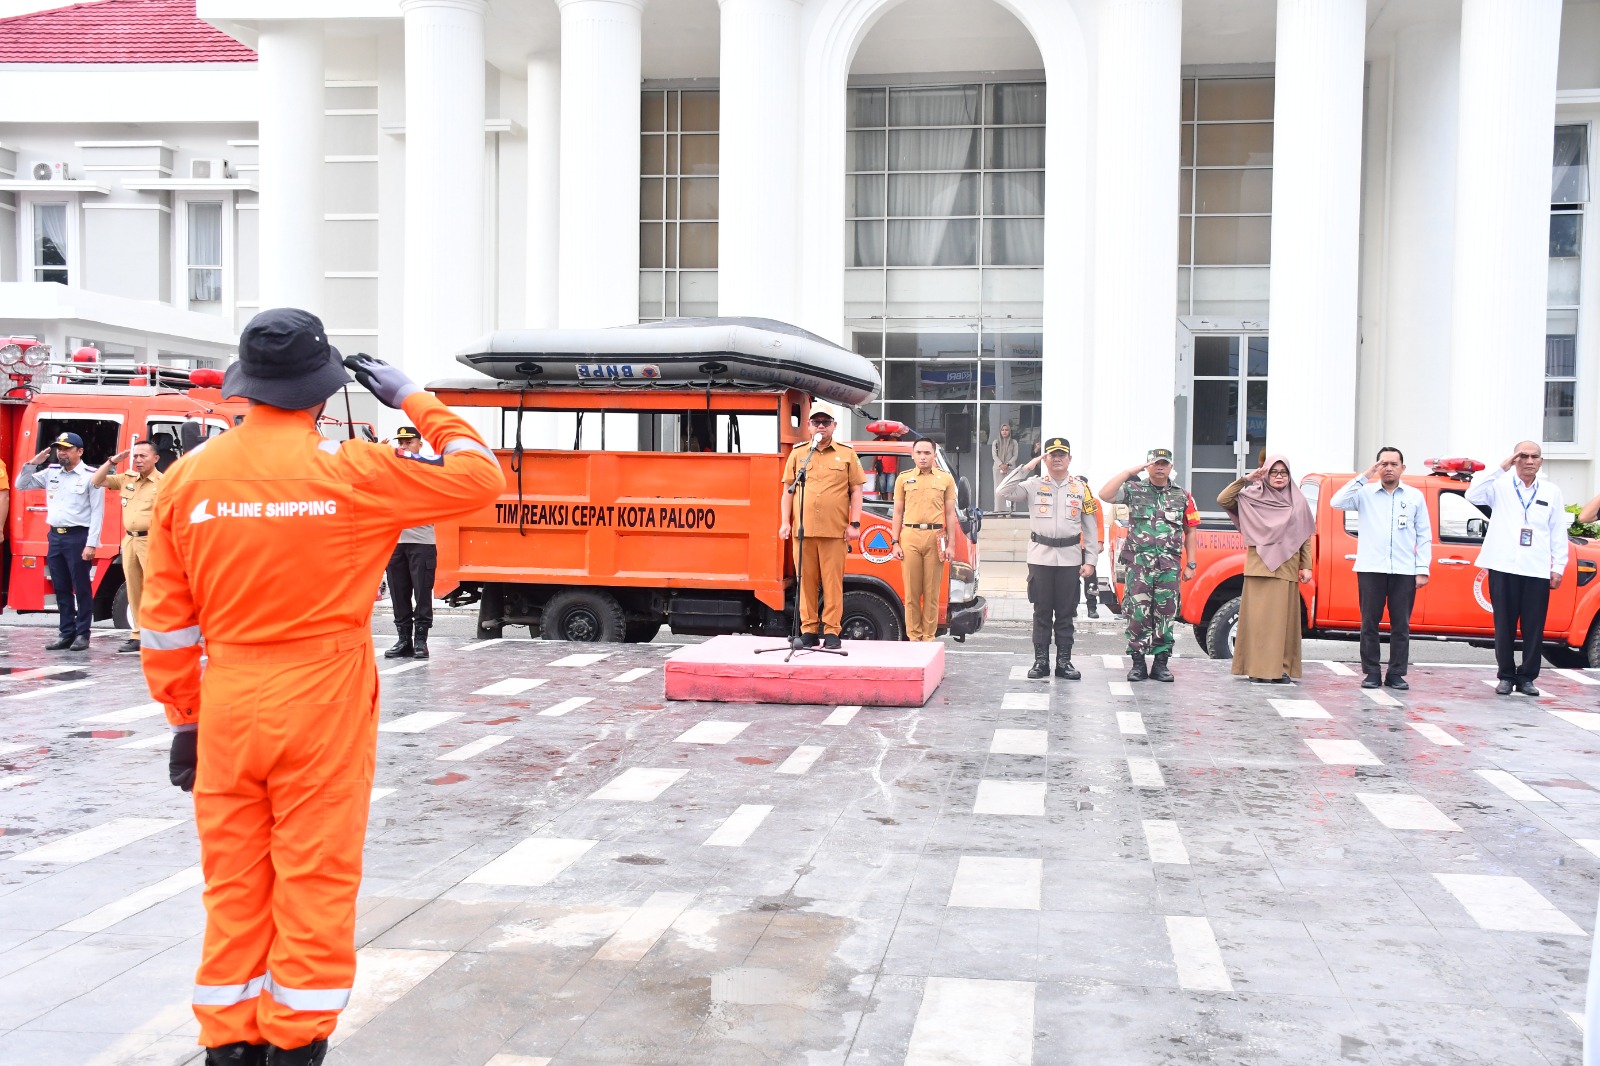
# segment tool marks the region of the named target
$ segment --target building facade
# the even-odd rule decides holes
[[[1600,287],[1588,160],[1600,146],[1600,3],[1595,0],[955,0],[198,0],[198,22],[251,52],[231,65],[212,61],[76,64],[5,51],[27,18],[0,22],[0,80],[22,87],[46,69],[74,87],[0,115],[1,205],[16,223],[0,240],[0,319],[21,321],[27,301],[128,301],[111,310],[209,318],[211,342],[264,305],[317,307],[339,345],[403,362],[419,379],[457,375],[451,352],[495,327],[612,325],[680,316],[758,315],[791,321],[879,361],[886,392],[868,413],[899,418],[936,437],[987,500],[995,436],[1009,423],[1026,457],[1045,434],[1072,438],[1077,469],[1098,479],[1167,444],[1202,501],[1268,451],[1287,453],[1300,470],[1362,468],[1380,443],[1401,446],[1412,463],[1451,454],[1498,462],[1521,437],[1539,438],[1569,497],[1593,493],[1600,421]],[[30,182],[33,164],[58,160],[95,187]],[[109,0],[29,18],[70,20],[87,10],[171,4],[172,0]],[[222,158],[229,170],[206,184],[194,162]]]

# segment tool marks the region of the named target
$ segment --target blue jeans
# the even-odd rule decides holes
[[[62,534],[53,526],[49,534],[48,566],[59,612],[59,631],[62,638],[89,637],[93,616],[92,563],[83,559],[88,531],[86,527],[70,528]]]

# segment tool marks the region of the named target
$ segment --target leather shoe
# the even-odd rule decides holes
[[[1376,689],[1380,687],[1382,683],[1378,674],[1367,674],[1360,683],[1360,687],[1364,689]]]
[[[117,648],[117,653],[138,653],[141,649],[141,642],[137,639],[130,638]]]
[[[1154,681],[1170,683],[1175,680],[1168,667],[1169,653],[1160,653],[1155,656],[1149,670],[1149,677]]]
[[[1027,674],[1027,678],[1035,680],[1046,678],[1050,673],[1050,668],[1048,658],[1041,657],[1036,659]]]
[[[839,634],[828,634],[824,636],[822,647],[826,650],[839,650],[841,647],[841,638]]]
[[[808,632],[800,634],[801,647],[806,648],[815,648],[820,642],[820,638],[819,634]]]
[[[1516,691],[1525,696],[1536,697],[1540,696],[1540,691],[1531,680],[1522,679],[1518,681],[1516,685]]]
[[[239,1042],[217,1047],[206,1048],[205,1066],[264,1066],[267,1062],[268,1046]]]
[[[1392,689],[1404,691],[1410,688],[1409,684],[1404,677],[1391,675],[1386,682],[1387,687]]]
[[[1132,659],[1132,666],[1125,678],[1131,682],[1140,682],[1148,680],[1149,674],[1144,654],[1133,654]]]
[[[1497,695],[1508,695],[1512,693],[1513,689],[1513,681],[1502,679],[1497,683],[1495,691]]]
[[[74,642],[74,638],[70,636],[64,636],[59,638],[55,641],[45,646],[45,650],[52,651],[60,651],[69,650],[72,646]]]
[[[78,635],[72,642],[69,648],[72,651],[84,651],[88,650],[90,646],[90,642],[88,636]]]
[[[1075,681],[1081,679],[1081,672],[1068,660],[1058,658],[1055,674],[1056,677]]]
[[[328,1046],[326,1040],[320,1040],[299,1048],[285,1049],[271,1046],[265,1060],[267,1066],[320,1066],[326,1055]]]

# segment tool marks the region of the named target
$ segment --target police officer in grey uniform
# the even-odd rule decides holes
[[[1030,522],[1030,545],[1028,553],[1028,594],[1033,607],[1033,639],[1035,661],[1026,676],[1037,680],[1049,675],[1049,644],[1053,631],[1057,652],[1056,677],[1077,681],[1081,675],[1071,662],[1075,616],[1080,596],[1080,579],[1094,573],[1094,561],[1099,551],[1096,515],[1099,505],[1085,481],[1070,474],[1070,444],[1064,437],[1053,437],[1044,442],[1043,454],[1013,471],[996,489],[997,497],[1025,506]],[[1046,473],[1024,478],[1025,474],[1042,464]]]
[[[384,653],[385,658],[405,658],[426,659],[430,657],[427,639],[433,620],[433,591],[437,554],[434,525],[429,524],[403,529],[386,570],[395,622],[399,637],[398,642]],[[402,426],[396,433],[394,439],[400,452],[419,461],[430,462],[421,455],[422,438],[416,427]]]

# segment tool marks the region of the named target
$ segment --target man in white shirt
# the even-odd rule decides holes
[[[1355,563],[1361,616],[1360,650],[1364,676],[1361,687],[1372,689],[1380,687],[1380,625],[1387,606],[1390,622],[1390,663],[1385,683],[1393,689],[1409,689],[1405,676],[1409,658],[1409,625],[1416,592],[1429,581],[1432,534],[1424,493],[1403,483],[1404,459],[1400,449],[1388,445],[1380,450],[1368,470],[1345,484],[1330,500],[1331,507],[1358,513],[1358,549]]]
[[[1500,467],[1472,485],[1465,495],[1470,503],[1491,508],[1493,514],[1476,564],[1488,571],[1495,627],[1495,646],[1498,669],[1497,694],[1508,695],[1513,689],[1529,697],[1540,695],[1534,683],[1540,670],[1543,633],[1550,591],[1560,586],[1569,555],[1567,529],[1570,523],[1559,487],[1538,477],[1544,456],[1538,443],[1524,440]],[[1515,662],[1515,645],[1519,621],[1522,635],[1522,657],[1520,666]]]

